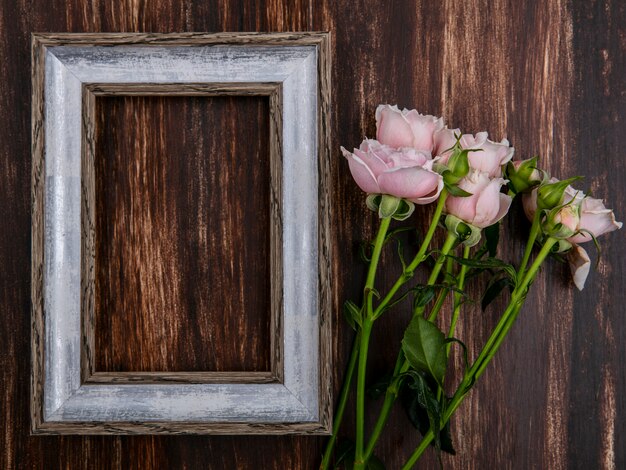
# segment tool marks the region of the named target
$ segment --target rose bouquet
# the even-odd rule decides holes
[[[530,289],[544,261],[551,256],[568,260],[576,287],[582,289],[590,269],[590,258],[581,244],[592,241],[597,245],[597,237],[623,226],[601,202],[570,186],[578,177],[559,181],[537,166],[538,158],[512,161],[514,150],[506,139],[496,142],[489,140],[486,132],[471,135],[445,127],[442,118],[382,104],[376,111],[377,139],[366,139],[352,151],[341,148],[356,184],[366,193],[366,206],[379,214],[380,226],[369,252],[369,268],[359,305],[349,300],[343,306],[347,321],[357,331],[336,413],[333,433],[327,444],[320,468],[325,469],[333,464],[355,469],[381,468],[383,463],[373,454],[393,406],[400,397],[410,420],[423,437],[402,468],[410,469],[431,444],[439,456],[441,451],[454,452],[449,431],[450,418],[461,404],[497,352],[520,312]],[[412,315],[404,333],[393,372],[377,389],[384,398],[377,420],[367,436],[364,424],[369,339],[375,323],[391,309],[410,298]],[[375,280],[382,250],[404,227],[390,229],[391,220],[406,221],[414,213],[415,205],[436,204],[434,214],[415,256],[407,261],[398,250],[403,270],[387,292],[377,290]],[[485,344],[477,346],[478,354],[471,358],[467,346],[454,334],[463,309],[474,308],[468,300],[468,283],[481,279],[485,287],[481,303],[483,308],[504,291],[509,290],[508,302]],[[497,258],[500,223],[515,198],[520,198],[531,224],[525,249],[519,261],[513,263]],[[356,383],[356,434],[353,442],[343,439],[340,453],[335,445],[354,379]],[[449,367],[451,356],[457,353],[463,356],[463,369],[452,375]],[[431,270],[425,283],[411,282],[417,270],[426,266]],[[438,228],[447,232],[442,247],[431,246]],[[451,307],[445,308],[447,296],[452,296]]]

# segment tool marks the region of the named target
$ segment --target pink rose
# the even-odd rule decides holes
[[[487,173],[492,177],[502,177],[502,166],[512,159],[514,152],[514,148],[510,147],[507,139],[504,139],[499,143],[488,140],[488,132],[480,132],[475,135],[469,134],[463,134],[460,140],[460,144],[463,149],[481,149],[478,151],[470,152],[468,156],[469,164],[471,168]],[[434,154],[441,157],[440,162],[445,164],[450,156],[451,152],[446,152],[457,143],[455,135],[461,134],[459,129],[452,130],[446,128],[435,133],[434,140]]]
[[[406,108],[400,111],[397,105],[392,106],[388,105],[379,105],[376,110],[376,114],[377,140],[381,143],[396,148],[401,148],[410,147],[431,153],[433,149],[433,136],[435,132],[443,128],[444,124],[442,119],[431,115],[423,115],[414,110],[407,110]]]
[[[354,149],[353,154],[341,146],[342,154],[348,159],[351,172],[358,186],[367,193],[386,194],[406,199],[417,204],[427,204],[437,199],[443,187],[443,181],[442,176],[432,170],[433,162],[429,152],[421,151],[411,148],[404,148],[396,149],[375,140],[366,139],[361,144],[359,149]]]
[[[568,203],[569,205],[560,210],[557,215],[560,222],[572,227],[574,234],[566,240],[573,245],[567,256],[574,281],[579,290],[583,289],[590,267],[590,260],[586,251],[577,244],[591,241],[592,237],[586,231],[591,232],[596,238],[606,233],[613,231],[622,227],[622,223],[616,221],[613,211],[605,207],[602,200],[587,196],[581,191],[575,189],[571,186],[567,186],[564,193],[563,203]],[[537,207],[537,188],[529,194],[524,194],[523,201],[524,210],[529,220],[533,220]],[[564,211],[571,206],[578,209],[578,217],[562,220]],[[550,183],[559,182],[557,178],[551,178]]]
[[[495,223],[504,217],[508,211],[512,201],[511,197],[500,192],[501,187],[505,184],[505,180],[501,178],[490,178],[488,174],[477,170],[470,170],[469,174],[458,183],[458,187],[472,195],[468,197],[459,197],[449,196],[446,201],[446,213],[451,214],[468,223],[479,228],[485,228]]]

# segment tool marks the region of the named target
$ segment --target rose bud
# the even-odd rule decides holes
[[[572,234],[566,239],[572,246],[567,256],[574,281],[579,290],[583,289],[590,267],[589,255],[578,244],[590,241],[604,234],[622,228],[622,223],[616,221],[613,211],[605,207],[602,200],[590,197],[566,184],[561,195],[561,200],[568,204],[561,209],[571,206],[578,206],[578,221]],[[524,210],[528,218],[532,220],[538,208],[538,198],[537,194],[541,191],[541,187],[528,194],[524,194],[523,201]],[[552,178],[550,186],[556,187],[556,183],[566,183],[574,179],[562,181]],[[561,223],[564,219],[568,225],[572,225],[575,219],[561,216]]]
[[[467,197],[461,197],[449,196],[446,201],[446,213],[453,215],[467,223],[479,228],[485,228],[495,223],[504,217],[508,211],[512,200],[510,196],[501,193],[500,189],[505,184],[505,180],[501,178],[490,178],[488,174],[473,170],[458,183],[458,187],[471,195]]]
[[[433,149],[433,136],[435,132],[443,128],[443,119],[430,115],[423,115],[414,110],[403,109],[401,112],[396,105],[392,106],[388,105],[379,105],[376,110],[376,117],[377,139],[380,143],[391,147],[398,148],[410,147],[431,153]]]
[[[538,157],[534,157],[526,160],[511,161],[507,163],[506,170],[506,177],[509,181],[509,187],[517,194],[529,191],[529,190],[538,185],[544,180],[544,173],[536,167]]]
[[[537,207],[541,210],[550,210],[567,202],[565,199],[565,192],[570,183],[581,178],[579,177],[574,177],[569,179],[561,181],[555,178],[551,178],[549,183],[541,185],[537,190],[535,198]]]
[[[470,169],[468,155],[469,154],[468,150],[463,150],[459,145],[455,145],[448,159],[447,163],[443,169],[448,171],[443,171],[442,173],[444,177],[444,182],[450,185],[455,185],[469,173]]]
[[[462,149],[475,150],[469,153],[468,157],[470,167],[476,170],[486,173],[491,177],[502,177],[502,166],[511,160],[514,153],[514,148],[510,147],[507,139],[504,139],[499,143],[488,140],[488,132],[480,132],[475,135],[469,134],[460,135],[459,143]],[[459,129],[452,130],[447,128],[436,132],[434,138],[435,146],[433,154],[441,157],[441,163],[446,163],[452,154],[451,150],[455,145],[457,141],[457,136],[461,134]]]
[[[556,208],[551,210],[542,226],[543,232],[551,237],[559,239],[568,239],[574,235],[577,231],[580,220],[579,211],[579,205],[576,203],[572,203],[560,208]]]
[[[359,147],[351,153],[341,146],[342,154],[348,159],[351,172],[358,186],[367,193],[380,194],[386,194],[405,199],[417,204],[427,204],[437,199],[443,187],[443,178],[431,169],[434,162],[429,153],[411,148],[396,149],[375,140],[365,139]]]

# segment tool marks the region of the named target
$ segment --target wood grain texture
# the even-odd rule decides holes
[[[267,98],[173,97],[97,97],[96,102],[95,200],[96,276],[94,372],[134,371],[157,372],[194,371],[270,371],[270,309],[269,137],[269,104]],[[242,165],[241,158],[255,163]]]
[[[339,308],[345,299],[358,299],[366,268],[358,262],[358,239],[371,238],[374,223],[337,150],[374,134],[373,109],[380,102],[394,102],[446,117],[447,121],[472,131],[487,129],[499,138],[505,131],[521,157],[539,152],[554,174],[584,173],[597,196],[608,197],[623,221],[625,165],[621,150],[624,138],[625,8],[620,0],[579,2],[465,1],[462,8],[452,2],[295,1],[269,0],[245,4],[229,0],[188,2],[166,1],[2,1],[0,12],[0,58],[5,65],[0,71],[0,115],[5,118],[0,134],[0,213],[7,222],[0,233],[0,259],[4,260],[1,280],[0,361],[5,378],[0,393],[2,468],[142,469],[155,468],[316,468],[325,439],[308,437],[29,437],[28,397],[30,204],[29,191],[31,166],[29,160],[29,31],[265,31],[330,30],[333,35],[333,119],[331,143],[331,200],[336,210],[330,228],[334,251],[332,269],[334,387],[337,392],[350,346],[351,330],[342,322]],[[572,292],[565,267],[551,266],[536,283],[530,301],[503,349],[453,423],[456,440],[463,439],[457,458],[445,458],[446,468],[539,468],[606,469],[626,467],[626,395],[624,291],[624,233],[615,233],[603,239],[604,258],[583,294]],[[389,468],[396,468],[418,439],[400,412],[395,414],[377,450]],[[398,335],[406,315],[399,311],[382,319],[372,344],[374,369],[382,372],[392,366]],[[493,325],[494,311],[473,319],[474,337],[483,339],[488,325],[475,326],[482,320]],[[392,282],[398,267],[387,253],[381,282]],[[420,468],[439,468],[432,457],[424,460]],[[550,143],[553,135],[559,136],[560,145]],[[509,254],[522,250],[519,241]]]
[[[82,323],[84,342],[82,350],[83,382],[156,382],[227,383],[232,379],[233,383],[262,383],[282,380],[282,309],[281,296],[282,274],[280,205],[281,157],[281,131],[280,118],[282,111],[279,84],[246,83],[228,84],[91,84],[84,86],[83,101],[84,114],[83,119],[83,228],[83,265],[83,291]],[[143,316],[141,305],[111,306],[108,311],[99,303],[99,326],[94,309],[95,274],[92,270],[96,260],[96,243],[98,228],[93,221],[98,213],[101,221],[115,216],[115,211],[121,210],[112,203],[113,215],[105,210],[99,213],[93,200],[107,201],[106,195],[98,195],[94,178],[95,166],[94,161],[112,163],[118,172],[121,158],[131,168],[147,156],[137,156],[129,146],[113,150],[113,155],[103,152],[95,135],[97,128],[101,142],[103,129],[110,129],[119,141],[130,136],[116,130],[115,116],[111,123],[105,115],[100,115],[97,127],[96,97],[126,97],[131,96],[170,96],[188,97],[257,96],[256,102],[240,104],[235,98],[225,101],[230,118],[225,120],[218,110],[217,122],[206,122],[202,117],[213,110],[194,108],[194,102],[164,100],[175,106],[168,114],[158,117],[164,122],[168,119],[177,128],[177,132],[165,125],[157,132],[163,136],[176,136],[176,142],[181,134],[188,133],[182,142],[194,141],[194,135],[201,134],[218,142],[207,149],[195,148],[190,152],[188,148],[179,148],[172,154],[174,161],[161,158],[161,154],[171,151],[162,138],[160,143],[166,147],[151,153],[149,159],[155,167],[159,165],[165,174],[174,173],[169,167],[191,162],[206,150],[212,162],[208,171],[220,178],[206,182],[203,172],[193,171],[205,192],[204,197],[198,197],[183,186],[187,201],[193,201],[201,206],[203,201],[212,200],[223,209],[231,204],[246,208],[258,218],[259,214],[268,213],[268,218],[264,221],[271,227],[256,227],[257,230],[265,230],[265,242],[258,237],[258,231],[249,237],[247,245],[253,244],[259,259],[253,258],[252,269],[258,261],[268,274],[261,276],[253,269],[248,273],[255,279],[270,282],[270,286],[256,285],[249,279],[243,279],[228,272],[227,264],[213,256],[203,261],[214,268],[205,274],[206,280],[191,273],[192,281],[206,287],[200,291],[213,292],[211,285],[220,285],[224,276],[246,288],[238,302],[233,304],[229,286],[221,286],[222,300],[212,298],[203,306],[179,301],[168,287],[160,294],[176,305],[182,305],[174,310],[164,309],[151,312],[159,316],[165,316],[178,325],[177,338],[185,344],[175,346],[171,335],[164,341],[161,332]],[[223,152],[255,161],[253,167],[261,181],[242,181],[241,175],[229,174],[224,167],[217,168]],[[222,224],[205,223],[204,227],[197,231],[205,241],[209,237],[220,238],[221,234],[230,234],[235,227],[226,227]],[[162,357],[157,349],[176,353],[172,363],[165,365],[156,360],[159,365],[149,364],[144,371],[141,364],[133,363],[133,356],[140,356],[144,360],[151,361],[150,356]],[[227,347],[214,348],[213,355],[218,354],[212,365],[204,356],[207,352],[194,349],[194,341],[207,346],[222,343],[230,334],[230,340],[225,343]],[[222,256],[228,259],[234,258],[231,253],[239,241],[229,235],[222,242]],[[264,293],[268,306],[252,305],[245,299],[259,292]],[[101,240],[100,247],[124,242],[126,235],[123,231],[118,240]],[[124,270],[138,271],[130,259],[127,266],[120,266],[112,271],[119,275]],[[247,308],[267,312],[266,318],[259,314],[252,323]],[[197,207],[198,214],[223,213],[210,207]],[[114,323],[122,319],[127,322],[119,328],[109,329],[104,319]],[[120,347],[126,351],[117,359],[118,367],[112,367],[110,363]],[[106,178],[116,178],[114,174],[101,176],[100,188],[109,186]],[[212,253],[216,250],[206,244],[198,247],[199,252]],[[251,148],[233,148],[233,140],[244,142]],[[226,199],[217,196],[220,186],[226,185]],[[117,123],[120,129],[126,128],[125,116],[120,116]],[[153,332],[145,337],[141,328],[136,327],[137,322]],[[238,253],[240,262],[250,256],[245,249]],[[129,283],[120,278],[116,283],[135,291]],[[141,372],[131,373],[126,370],[120,375],[111,372],[130,368]],[[188,268],[190,263],[178,259],[178,267]],[[171,286],[171,279],[164,279],[156,285]],[[146,123],[141,123],[133,132],[151,127]],[[159,191],[174,193],[176,189],[159,187]],[[131,141],[140,141],[140,136],[130,134]],[[189,241],[184,237],[176,243],[186,245]],[[100,265],[108,266],[109,259],[100,260]],[[129,193],[112,186],[111,191],[119,190],[128,197]],[[189,325],[190,320],[196,322],[198,317],[202,319],[199,324]],[[167,202],[176,213],[178,205]],[[159,333],[158,348],[154,336],[155,332]],[[141,229],[143,221],[137,220],[135,225]],[[240,220],[235,225],[251,223],[246,220]],[[241,351],[249,351],[249,357],[241,356]],[[192,246],[197,246],[196,237],[192,236]],[[254,359],[250,365],[245,364],[251,355]],[[247,195],[251,201],[236,199]],[[247,232],[238,230],[239,235],[245,237]],[[209,337],[198,337],[200,330]],[[246,127],[237,125],[237,121],[246,123]],[[134,335],[128,335],[129,328],[134,329]],[[128,112],[133,115],[138,111],[132,108]],[[241,168],[236,158],[231,162]],[[101,334],[96,342],[96,328]],[[247,375],[236,370],[250,370]],[[135,312],[135,316],[128,315],[127,310]],[[168,371],[160,374],[154,368]],[[109,282],[105,279],[103,285],[109,286]],[[189,361],[195,363],[189,370]],[[143,241],[153,242],[144,236]],[[187,237],[186,232],[177,236]],[[104,343],[103,336],[110,340]],[[95,372],[99,368],[106,372]],[[266,368],[268,372],[257,372]],[[147,112],[154,115],[154,109]],[[193,373],[188,370],[203,371]]]

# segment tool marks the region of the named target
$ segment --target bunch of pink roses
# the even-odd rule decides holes
[[[369,269],[360,306],[347,300],[345,312],[348,322],[357,332],[335,418],[335,424],[320,467],[324,470],[330,466],[353,377],[356,372],[356,433],[353,445],[347,439],[337,465],[343,460],[356,469],[376,467],[382,463],[373,453],[396,399],[401,395],[410,420],[424,437],[403,468],[410,469],[431,443],[437,451],[454,452],[449,432],[449,420],[493,358],[516,319],[542,263],[551,255],[564,254],[569,261],[576,286],[582,290],[590,268],[590,257],[580,245],[622,226],[600,200],[592,198],[569,186],[576,178],[559,181],[537,167],[537,157],[525,160],[512,161],[514,150],[506,139],[496,142],[489,140],[487,133],[462,134],[459,129],[447,129],[442,118],[381,104],[376,111],[377,140],[367,139],[351,152],[341,147],[356,184],[367,194],[367,206],[379,214],[381,223],[372,247]],[[406,297],[412,297],[412,316],[404,334],[395,368],[385,383],[384,400],[369,438],[365,438],[365,394],[369,338],[375,321]],[[460,344],[466,356],[468,351],[455,332],[462,308],[468,308],[466,281],[484,282],[483,309],[508,286],[509,301],[491,335],[475,358],[467,358],[458,385],[446,383],[452,343]],[[437,202],[433,218],[415,257],[407,263],[402,259],[403,270],[394,285],[385,293],[378,291],[375,284],[378,263],[385,244],[397,231],[389,232],[391,220],[404,221],[413,214],[416,206]],[[524,252],[519,263],[512,264],[496,257],[500,221],[508,212],[512,202],[518,195],[522,198],[525,212],[532,223]],[[414,272],[430,255],[435,259],[426,284],[411,284]],[[442,218],[448,234],[441,248],[436,250],[430,246]],[[451,311],[446,313],[443,308],[447,295],[454,296]],[[532,260],[535,246],[541,247]]]

